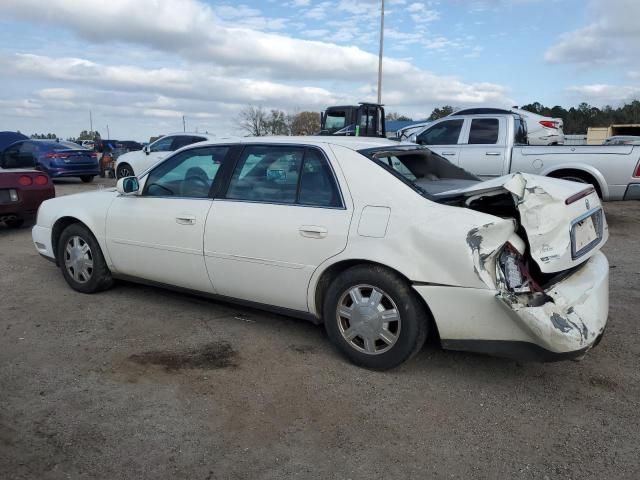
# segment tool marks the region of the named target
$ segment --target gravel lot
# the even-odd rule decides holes
[[[612,264],[610,322],[603,342],[582,361],[548,364],[520,363],[477,355],[443,351],[430,344],[411,362],[393,371],[378,374],[351,366],[330,347],[322,328],[293,319],[125,282],[102,294],[85,295],[71,291],[54,265],[40,258],[31,244],[30,228],[0,231],[0,478],[209,479],[346,478],[514,478],[533,479],[640,478],[640,345],[638,338],[640,299],[640,202],[618,202],[605,206],[612,236],[605,250]],[[97,187],[70,180],[57,184],[58,196]]]

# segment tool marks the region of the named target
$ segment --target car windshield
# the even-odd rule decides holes
[[[442,192],[466,187],[481,181],[477,176],[457,166],[423,146],[414,146],[398,147],[392,146],[387,148],[383,147],[361,150],[359,152],[370,159],[422,195],[432,199]]]
[[[69,143],[71,142],[43,142],[38,144],[40,149],[46,151],[61,151],[75,149],[83,149],[80,145]]]

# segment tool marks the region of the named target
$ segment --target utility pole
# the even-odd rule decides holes
[[[112,138],[110,136],[109,127],[107,123],[106,127],[107,131],[107,137],[108,139]]]
[[[186,126],[185,117],[183,114],[182,118],[183,126],[183,132],[186,132]]]
[[[89,131],[90,135],[93,131],[92,115],[92,111],[90,110],[89,109],[90,126],[90,133]]]
[[[377,100],[378,105],[382,103],[382,72],[383,50],[384,28],[384,0],[381,0],[381,12],[380,35],[379,54],[378,77]]]

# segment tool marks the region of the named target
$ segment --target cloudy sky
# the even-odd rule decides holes
[[[182,130],[182,115],[186,116],[187,130],[231,134],[238,110],[248,104],[291,110],[321,110],[329,104],[374,100],[376,96],[379,0],[242,0],[238,1],[181,0],[0,0],[0,130],[20,130],[26,133],[54,132],[67,138],[89,128],[89,109],[93,112],[94,127],[105,136],[107,124],[112,138],[145,140],[152,135]],[[383,101],[388,109],[420,118],[428,115],[435,106],[514,105],[536,101],[567,106],[586,101],[596,105],[615,104],[640,96],[640,66],[636,52],[640,49],[640,0],[386,0]]]

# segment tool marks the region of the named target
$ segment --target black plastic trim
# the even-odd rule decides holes
[[[532,343],[521,341],[479,340],[452,340],[442,339],[441,344],[444,349],[460,351],[465,351],[484,354],[521,361],[550,362],[554,362],[566,360],[576,360],[580,359],[593,347],[599,343],[603,334],[601,334],[593,344],[583,349],[569,352],[560,353],[552,352]]]
[[[112,276],[117,279],[166,289],[178,292],[210,299],[216,301],[238,305],[259,310],[262,310],[286,316],[302,319],[318,325],[322,323],[321,319],[311,313],[292,309],[235,298],[222,295],[208,293],[149,280],[133,276],[113,273]]]

